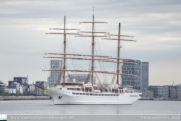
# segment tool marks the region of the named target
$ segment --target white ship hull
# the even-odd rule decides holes
[[[122,93],[114,93],[108,92],[100,93],[84,92],[82,91],[66,90],[66,88],[64,89],[53,91],[49,90],[48,92],[52,99],[54,104],[132,104],[140,98],[140,96],[138,96],[142,93],[131,92],[133,93],[126,93],[128,92]]]

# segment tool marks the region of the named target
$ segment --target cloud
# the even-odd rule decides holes
[[[179,70],[180,63],[177,62],[181,60],[180,54],[181,52],[181,34],[180,36],[181,28],[181,2],[178,0],[169,1],[171,0],[136,0],[138,1],[130,0],[125,1],[111,0],[93,0],[89,1],[79,0],[74,1],[72,0],[31,0],[19,0],[15,2],[11,0],[0,1],[0,37],[1,35],[0,44],[0,52],[1,56],[0,63],[1,71],[4,75],[0,75],[1,80],[6,82],[17,75],[22,76],[30,75],[30,81],[45,80],[48,74],[44,75],[41,71],[42,68],[49,66],[49,61],[42,58],[44,52],[61,52],[62,48],[62,44],[63,36],[51,35],[46,36],[44,33],[51,32],[47,29],[55,27],[63,27],[63,16],[67,15],[67,27],[72,28],[78,28],[82,30],[87,30],[91,31],[91,24],[78,24],[82,21],[92,21],[93,7],[94,7],[95,20],[108,22],[108,24],[96,25],[96,31],[104,31],[117,34],[118,27],[118,23],[121,22],[121,33],[127,35],[132,35],[137,42],[122,42],[121,56],[127,58],[139,59],[141,60],[150,62],[151,71],[150,72],[150,78],[151,84],[156,84],[156,81],[151,82],[156,79],[160,80],[160,84],[164,84],[165,80],[169,82],[173,76],[167,77],[163,75],[167,65],[159,66],[161,62],[169,61],[167,62],[174,65],[169,67],[167,72],[174,72]],[[80,53],[91,54],[91,38],[80,38],[68,37],[68,52],[73,53]],[[96,39],[96,53],[104,55],[116,56],[117,45],[117,41],[111,41]],[[154,68],[163,72],[161,77],[154,72]],[[82,62],[82,66],[89,67],[87,62]],[[175,76],[176,81],[180,79],[180,76]],[[105,64],[108,68],[114,65]]]

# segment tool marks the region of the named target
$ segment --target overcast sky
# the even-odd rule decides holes
[[[29,83],[40,80],[45,81],[49,75],[41,70],[49,68],[49,59],[43,59],[44,53],[47,52],[61,52],[63,37],[55,35],[45,35],[45,33],[50,32],[49,28],[59,28],[63,27],[63,20],[64,14],[67,18],[67,27],[72,28],[77,28],[83,30],[91,30],[91,26],[86,24],[78,24],[82,21],[92,21],[93,7],[94,7],[95,20],[108,22],[108,24],[100,25],[96,25],[96,31],[104,31],[117,34],[118,27],[118,23],[121,22],[121,34],[132,35],[137,42],[122,42],[122,48],[121,55],[126,58],[137,59],[142,61],[149,62],[149,80],[150,85],[171,85],[174,80],[176,85],[177,84],[181,83],[181,6],[181,0],[100,0],[32,0],[1,0],[0,3],[0,80],[6,83],[14,78],[14,76],[29,76]],[[85,53],[86,49],[91,46],[91,38],[79,38],[74,40],[74,37],[68,37],[68,45],[73,47],[68,47],[68,52],[79,53]],[[116,56],[117,42],[101,40],[96,40],[96,50],[98,54],[107,54],[111,56]],[[91,51],[88,48],[86,55]],[[82,67],[86,64],[82,63]],[[109,65],[107,68],[111,68]]]

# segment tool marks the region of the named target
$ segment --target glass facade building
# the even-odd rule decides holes
[[[122,78],[122,83],[123,87],[125,85],[129,85],[133,86],[134,89],[143,90],[143,89],[147,89],[149,84],[149,63],[147,62],[142,62],[139,60],[125,60],[122,62],[132,62],[130,63],[124,63],[122,67],[122,74],[129,74],[135,75],[137,76],[125,76],[123,75]],[[131,64],[134,63],[136,64]]]
[[[169,96],[169,86],[149,86],[149,90],[153,92],[154,93],[154,97],[159,98],[159,97],[168,98]]]
[[[50,76],[48,78],[49,86],[52,87],[53,87],[60,84],[60,81],[62,77],[63,72],[57,71],[50,71]],[[50,70],[61,70],[62,68],[62,64],[63,60],[50,60]]]

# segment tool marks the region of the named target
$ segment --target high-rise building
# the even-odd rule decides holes
[[[62,72],[58,71],[50,71],[50,76],[48,78],[49,86],[52,87],[53,87],[60,84],[60,81],[62,77]],[[50,70],[61,70],[62,68],[62,62],[64,61],[60,60],[51,60],[50,63]]]
[[[149,62],[141,62],[141,66],[142,70],[141,75],[143,76],[141,77],[142,83],[142,89],[147,89],[149,85]]]
[[[122,72],[123,74],[127,74],[138,75],[136,76],[122,76],[122,83],[123,87],[125,85],[129,85],[133,86],[134,89],[138,89],[140,90],[147,89],[149,84],[149,63],[147,62],[142,62],[139,60],[126,60],[123,62],[132,62],[130,63],[124,63],[122,67]],[[136,64],[133,64],[134,63]]]

